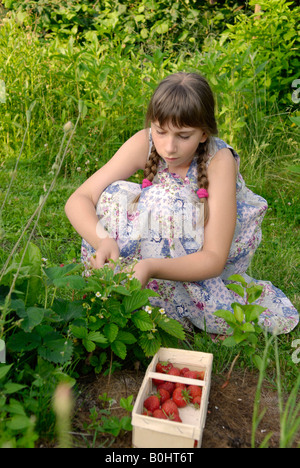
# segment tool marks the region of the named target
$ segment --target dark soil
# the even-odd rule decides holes
[[[258,375],[249,371],[234,370],[229,383],[226,388],[222,388],[225,377],[212,375],[211,387],[208,410],[202,442],[202,448],[251,448],[252,416]],[[81,447],[90,447],[93,442],[94,431],[87,430],[87,425],[91,424],[90,410],[96,407],[100,413],[103,403],[99,400],[99,396],[106,392],[115,402],[111,408],[110,415],[119,417],[123,417],[126,413],[119,405],[120,398],[132,395],[136,397],[145,374],[140,371],[121,371],[108,377],[98,376],[91,381],[87,378],[81,381],[81,393],[77,396],[73,424],[73,430],[74,446]],[[265,383],[261,395],[261,409],[266,407],[266,412],[256,432],[256,446],[260,445],[267,435],[271,432],[272,434],[268,444],[269,448],[278,448],[280,427],[278,413],[278,401],[277,392],[272,390]],[[132,448],[132,432],[126,432],[115,438],[107,434],[98,436],[95,446],[99,447],[122,448]],[[295,445],[299,444],[300,438],[300,433]]]

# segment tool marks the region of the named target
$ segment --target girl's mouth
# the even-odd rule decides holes
[[[178,158],[175,158],[165,157],[165,160],[170,161],[174,161]]]

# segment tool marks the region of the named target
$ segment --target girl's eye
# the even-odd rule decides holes
[[[180,134],[180,138],[184,140],[188,140],[189,138],[189,136],[181,136]]]

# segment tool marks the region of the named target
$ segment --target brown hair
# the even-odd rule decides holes
[[[146,115],[145,122],[147,128],[151,122],[158,122],[161,127],[168,123],[178,127],[190,127],[201,128],[207,135],[207,140],[203,143],[199,143],[196,154],[197,156],[197,183],[199,188],[208,188],[208,183],[206,163],[208,156],[209,137],[218,133],[216,123],[214,110],[215,106],[214,97],[210,87],[206,79],[202,76],[196,73],[188,73],[180,72],[167,76],[157,87],[150,101]],[[147,161],[144,172],[144,177],[152,182],[156,174],[160,158],[153,144],[152,150]],[[199,200],[204,203],[204,218],[206,223],[208,217],[208,211],[207,198]]]

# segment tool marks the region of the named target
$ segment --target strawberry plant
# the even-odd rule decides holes
[[[132,277],[132,274],[123,270],[120,261],[114,270],[108,266],[104,266],[101,270],[93,270],[89,276],[85,277],[84,287],[79,290],[83,298],[82,303],[84,314],[70,325],[70,333],[75,339],[76,344],[80,343],[88,353],[95,353],[94,357],[99,354],[99,358],[104,364],[105,358],[104,350],[109,348],[113,354],[122,360],[125,359],[129,350],[136,354],[148,357],[154,355],[161,346],[176,345],[177,339],[184,339],[184,330],[178,322],[166,316],[163,309],[151,306],[149,298],[158,294],[149,289],[142,289],[139,281]],[[92,360],[99,365],[99,360]]]
[[[236,274],[230,276],[228,279],[236,282],[227,285],[227,288],[233,291],[241,297],[245,301],[245,305],[234,301],[231,305],[234,312],[227,310],[219,310],[214,313],[217,317],[223,318],[229,326],[228,332],[229,336],[222,342],[223,346],[232,347],[238,345],[243,349],[246,355],[250,357],[255,365],[259,368],[260,362],[260,357],[255,354],[259,334],[263,333],[262,328],[257,324],[261,313],[266,309],[262,306],[255,303],[262,293],[263,287],[253,282],[247,283],[241,275]],[[233,367],[240,354],[241,349],[232,363],[227,380],[224,385],[228,383]]]
[[[115,265],[115,269],[105,266],[100,270],[91,271],[87,273],[82,264],[71,264],[44,268],[38,247],[31,244],[27,254],[26,261],[20,270],[14,294],[6,308],[6,316],[15,321],[11,332],[6,337],[8,352],[18,353],[34,362],[39,357],[56,364],[64,364],[83,359],[89,354],[90,363],[97,372],[101,372],[107,360],[107,351],[124,362],[129,350],[139,356],[149,357],[155,354],[160,346],[175,346],[178,339],[184,339],[184,330],[178,322],[166,316],[163,309],[151,306],[149,298],[158,294],[150,290],[141,288],[141,283],[126,271],[122,271],[122,266],[120,262]],[[3,277],[2,296],[5,304],[5,291],[19,265],[16,259]]]

